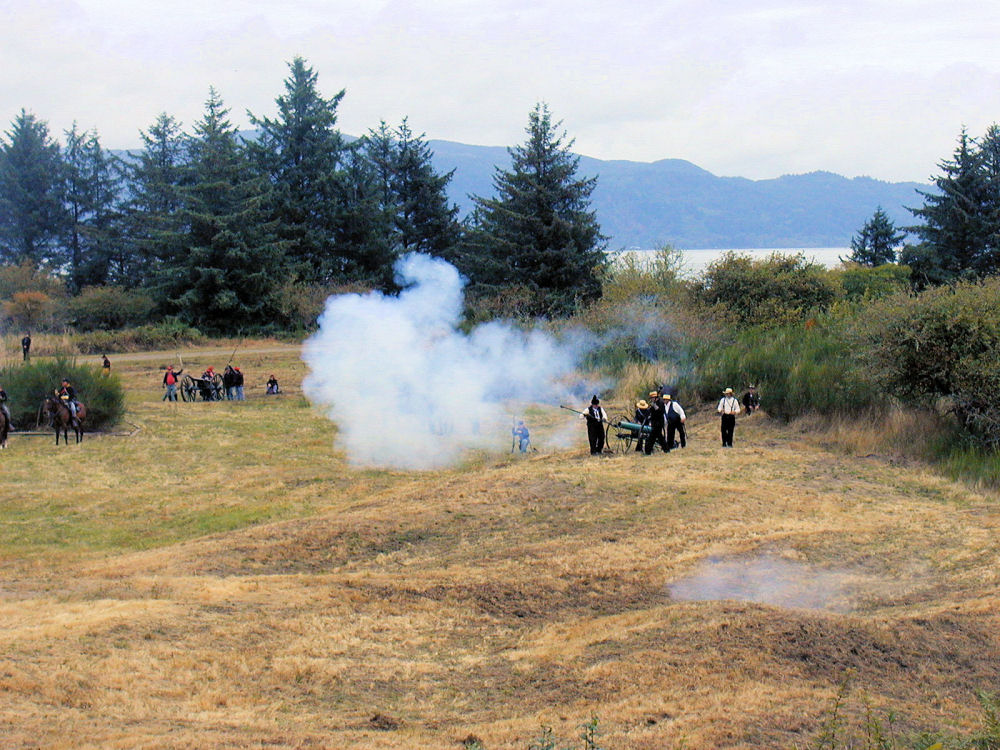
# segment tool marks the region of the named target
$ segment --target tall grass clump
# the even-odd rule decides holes
[[[770,329],[754,328],[739,332],[731,342],[701,348],[698,354],[698,365],[690,380],[681,383],[705,401],[717,400],[725,387],[733,387],[738,393],[751,384],[757,385],[767,414],[786,420],[805,414],[814,413],[828,416],[866,412],[880,409],[883,402],[877,385],[845,339],[836,323],[828,321],[823,324],[790,326]]]
[[[8,404],[15,427],[19,429],[33,428],[37,422],[40,408],[46,396],[58,389],[63,378],[68,378],[75,388],[79,400],[87,406],[88,415],[84,427],[89,430],[106,429],[120,422],[125,410],[125,391],[116,375],[104,375],[98,367],[78,365],[69,359],[59,358],[24,364],[11,365],[0,369],[0,381],[9,396]]]

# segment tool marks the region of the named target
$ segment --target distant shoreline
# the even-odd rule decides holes
[[[806,259],[829,268],[835,267],[841,263],[840,258],[848,256],[852,250],[848,247],[818,248],[798,248],[724,248],[680,250],[683,257],[683,271],[685,275],[698,275],[710,264],[721,257],[725,253],[733,253],[761,260],[775,253],[786,255],[802,254]],[[609,255],[614,256],[634,255],[639,258],[652,255],[656,250],[631,248],[624,250],[609,251]]]

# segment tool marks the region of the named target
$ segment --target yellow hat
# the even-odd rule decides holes
[[[649,405],[648,404],[645,400],[640,400],[636,403],[636,407],[640,409],[647,409]]]
[[[733,394],[733,390],[731,387],[727,387],[724,391],[724,394],[731,395],[729,394]]]
[[[652,391],[647,395],[650,397],[656,397],[660,394],[656,391]]]
[[[665,400],[671,400],[672,398],[673,397],[669,394],[665,394],[661,397]]]

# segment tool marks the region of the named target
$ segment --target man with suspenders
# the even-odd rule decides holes
[[[721,417],[721,435],[723,447],[732,447],[736,416],[741,412],[741,408],[739,400],[734,396],[732,388],[726,388],[724,392],[723,396],[718,405],[717,410]]]

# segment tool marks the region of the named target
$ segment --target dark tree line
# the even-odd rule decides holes
[[[320,95],[317,75],[300,57],[292,61],[273,118],[247,113],[256,135],[247,141],[239,134],[219,93],[211,89],[202,116],[189,131],[165,112],[141,133],[142,149],[118,159],[102,148],[97,132],[69,129],[61,146],[37,117],[23,109],[0,141],[0,264],[24,264],[60,275],[73,295],[89,287],[114,284],[149,295],[157,313],[213,332],[286,327],[296,324],[295,300],[313,291],[349,285],[392,290],[392,263],[402,254],[416,250],[455,261],[479,295],[509,296],[509,289],[532,289],[530,313],[561,313],[600,294],[597,273],[604,260],[604,241],[588,202],[595,181],[576,177],[577,162],[544,106],[531,113],[527,145],[511,150],[515,165],[510,172],[497,171],[495,198],[476,198],[477,212],[463,223],[445,193],[453,174],[437,174],[425,136],[414,133],[406,119],[396,128],[383,123],[352,142],[337,129],[337,113],[345,91],[328,98]]]

